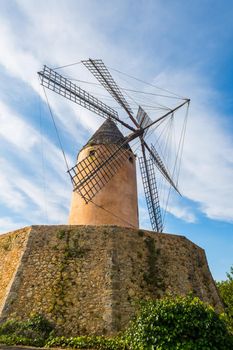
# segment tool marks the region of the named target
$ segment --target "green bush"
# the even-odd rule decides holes
[[[231,267],[230,272],[231,273],[227,273],[227,280],[219,282],[217,282],[217,286],[221,297],[223,301],[225,308],[226,315],[226,319],[232,331],[233,331],[233,267]]]
[[[44,346],[44,341],[40,338],[41,339],[35,338],[36,339],[27,338],[22,336],[12,335],[0,335],[0,344],[11,345],[22,345],[37,346],[39,347]]]
[[[130,349],[139,350],[151,350],[155,349],[160,350],[176,350],[180,349],[185,350],[228,350],[233,349],[233,342],[232,335],[229,334],[225,321],[214,312],[213,308],[200,301],[198,298],[188,297],[179,297],[173,298],[169,297],[159,300],[151,301],[143,303],[139,315],[130,325],[126,333],[125,339],[126,343]]]
[[[12,344],[21,345],[27,345],[42,346],[45,344],[45,340],[49,337],[53,328],[51,324],[41,315],[34,315],[25,321],[9,320],[5,322],[0,325],[0,342],[9,345],[14,345]]]
[[[109,338],[100,336],[79,336],[77,337],[72,337],[68,338],[64,337],[57,337],[50,340],[46,343],[46,347],[62,347],[66,348],[67,347],[71,348],[84,349],[91,349],[89,348],[108,350],[120,350],[126,349],[126,347],[123,340],[122,339],[117,337],[113,338]]]
[[[46,319],[39,315],[35,315],[26,321],[19,321],[11,320],[0,325],[0,342],[9,345],[23,345],[67,348],[86,349],[119,350],[217,350],[229,350],[233,349],[233,337],[229,332],[224,317],[217,315],[212,308],[199,300],[200,299],[189,296],[187,297],[167,297],[163,299],[143,302],[139,314],[130,324],[127,330],[122,336],[112,337],[93,336],[61,337],[54,337],[53,327]]]

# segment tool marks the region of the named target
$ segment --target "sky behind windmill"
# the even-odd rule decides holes
[[[233,52],[232,48],[233,32],[233,2],[226,1],[224,7],[220,1],[112,1],[95,1],[49,0],[45,1],[27,0],[0,0],[0,7],[0,148],[0,233],[32,224],[66,223],[68,215],[71,187],[62,156],[36,72],[45,64],[55,67],[89,58],[101,58],[109,66],[191,98],[191,105],[180,179],[181,198],[173,196],[165,231],[184,235],[205,249],[212,273],[216,279],[223,279],[233,262],[233,110]],[[76,153],[100,124],[102,120],[50,93],[49,99],[58,124],[69,165],[74,165]],[[141,221],[143,227],[150,228],[146,209],[139,188]],[[76,72],[74,66],[70,72]]]

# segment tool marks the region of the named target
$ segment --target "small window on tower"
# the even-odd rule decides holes
[[[95,156],[95,150],[91,150],[89,153],[89,156]]]
[[[133,157],[129,157],[129,160],[132,164],[133,162]]]

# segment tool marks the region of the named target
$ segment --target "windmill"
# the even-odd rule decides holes
[[[97,60],[89,59],[82,62],[97,80],[123,109],[131,122],[130,124],[120,118],[117,111],[92,95],[88,92],[75,84],[69,79],[61,75],[54,69],[44,66],[43,70],[38,72],[42,86],[64,97],[106,119],[121,125],[128,130],[129,134],[116,145],[107,145],[96,151],[95,157],[89,156],[82,160],[68,171],[73,185],[73,190],[79,194],[87,204],[93,200],[97,193],[101,191],[120,169],[128,157],[128,144],[137,138],[140,142],[141,154],[139,161],[146,201],[149,213],[152,229],[157,232],[163,232],[163,221],[161,213],[160,203],[156,179],[155,168],[158,170],[167,182],[175,191],[179,193],[177,186],[154,145],[149,146],[145,138],[149,130],[171,116],[185,105],[189,105],[190,100],[186,98],[178,105],[164,113],[154,120],[151,119],[142,106],[139,106],[135,117],[134,114],[122,91],[113,78],[110,72],[101,59]]]

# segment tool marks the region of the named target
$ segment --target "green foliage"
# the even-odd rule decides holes
[[[33,346],[37,346],[39,347],[44,346],[44,342],[43,339],[39,338],[31,339],[32,338],[27,338],[22,336],[18,336],[13,334],[14,335],[0,335],[0,344],[11,345],[22,345]]]
[[[59,337],[54,337],[53,327],[45,318],[40,315],[35,315],[26,321],[20,321],[10,320],[0,325],[0,342],[9,345],[23,345],[68,348],[85,349],[120,350],[228,350],[233,349],[233,337],[229,332],[224,319],[215,313],[212,307],[205,304],[198,299],[190,296],[186,297],[168,297],[158,300],[142,302],[141,309],[138,315],[131,323],[127,330],[122,336],[112,337],[95,336]]]
[[[35,314],[25,322],[25,325],[27,329],[32,329],[37,332],[38,332],[38,334],[45,338],[47,338],[50,334],[52,332],[53,328],[52,324],[44,317],[42,315],[36,314]]]
[[[53,329],[52,325],[41,315],[34,315],[25,321],[9,320],[5,322],[0,325],[0,342],[8,345],[18,344],[16,345],[26,345],[43,346],[45,342],[45,339],[47,339],[51,333]]]
[[[62,229],[60,229],[57,233],[57,237],[62,240],[64,238],[66,234],[66,230]]]
[[[230,272],[231,273],[227,273],[227,280],[225,281],[217,282],[217,286],[221,297],[224,303],[227,321],[232,331],[233,331],[233,267],[231,267]]]
[[[108,350],[120,350],[126,349],[126,346],[121,338],[116,337],[114,338],[110,338],[99,336],[80,336],[78,337],[72,337],[68,338],[62,337],[57,337],[50,340],[46,343],[46,347],[58,347],[84,349],[91,349],[89,348]]]
[[[198,298],[186,297],[179,297],[173,298],[169,297],[159,300],[146,302],[142,304],[140,313],[136,319],[132,322],[126,333],[125,340],[128,345],[129,349],[140,350],[151,350],[155,349],[160,350],[176,350],[180,349],[185,350],[228,350],[233,349],[233,341],[232,337],[229,333],[225,322],[214,312],[213,308],[205,304],[198,299]]]

